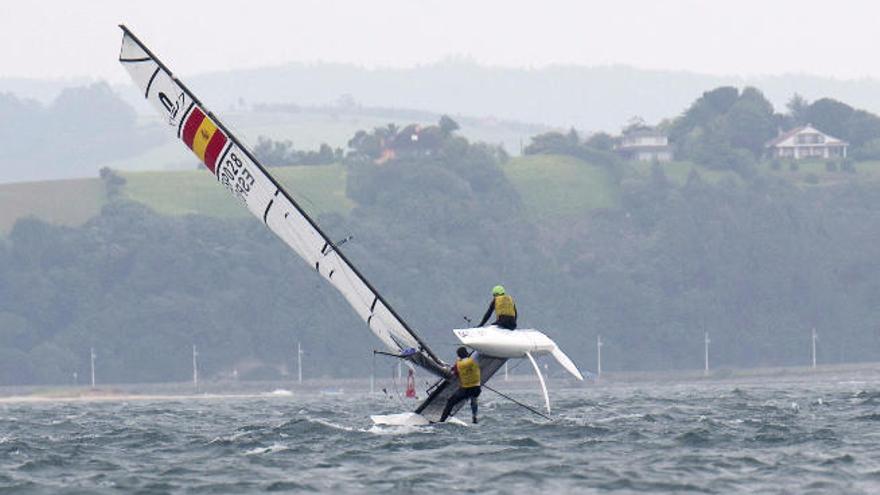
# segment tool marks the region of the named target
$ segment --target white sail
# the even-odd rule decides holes
[[[439,375],[444,375],[442,363],[349,262],[338,249],[279,184],[200,101],[124,26],[120,26],[124,32],[119,60],[147,99],[158,110],[169,127],[202,161],[210,172],[257,217],[341,293],[368,326],[392,352],[407,355],[414,362]]]

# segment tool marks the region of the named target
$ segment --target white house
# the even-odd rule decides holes
[[[668,162],[672,160],[672,149],[668,142],[667,136],[658,130],[645,126],[638,126],[625,130],[613,149],[624,158],[630,160],[649,161]]]
[[[776,138],[765,144],[768,156],[772,158],[786,158],[798,160],[808,158],[845,158],[847,154],[847,148],[849,143],[824,133],[807,124],[806,126],[801,126],[781,134]]]

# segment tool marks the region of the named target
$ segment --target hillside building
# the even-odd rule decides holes
[[[781,134],[776,138],[766,143],[765,147],[768,157],[772,158],[791,159],[798,160],[812,158],[820,158],[824,159],[835,158],[845,158],[847,154],[848,143],[844,141],[824,133],[807,124],[806,126],[798,127]]]
[[[614,147],[615,152],[625,159],[630,160],[647,161],[668,162],[672,160],[673,154],[666,135],[657,129],[646,126],[633,126],[623,131],[623,135],[618,140]]]

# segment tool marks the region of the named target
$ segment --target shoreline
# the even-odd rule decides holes
[[[109,384],[92,389],[88,386],[58,385],[0,387],[0,404],[31,403],[139,401],[210,400],[287,399],[328,395],[369,396],[369,377],[362,378],[313,379],[300,383],[284,381],[221,382],[204,382],[195,390],[192,383],[151,383]],[[648,371],[632,372],[605,372],[599,377],[593,375],[582,383],[560,375],[546,376],[550,390],[567,389],[599,390],[616,386],[700,384],[767,382],[782,383],[813,377],[819,382],[834,378],[839,379],[851,374],[860,381],[880,383],[880,362],[824,365],[817,366],[752,368],[742,369],[722,368],[705,372],[701,370]],[[496,387],[503,383],[507,389],[530,390],[537,386],[537,376],[527,373],[511,374],[509,381],[497,375],[492,382]],[[381,398],[386,381],[378,381],[373,395]],[[427,378],[421,385],[433,381],[431,377],[422,376],[419,380]]]

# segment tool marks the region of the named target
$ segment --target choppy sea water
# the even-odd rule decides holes
[[[253,492],[438,493],[466,492],[489,493],[681,493],[880,493],[880,380],[869,376],[805,377],[781,381],[662,383],[593,386],[553,391],[555,420],[545,421],[485,392],[481,400],[481,422],[478,426],[435,425],[419,427],[382,427],[371,425],[370,414],[401,412],[401,405],[382,396],[352,395],[312,396],[271,396],[253,399],[195,399],[134,401],[0,404],[0,493],[249,493]],[[516,390],[513,394],[536,405],[541,400],[537,394]]]

